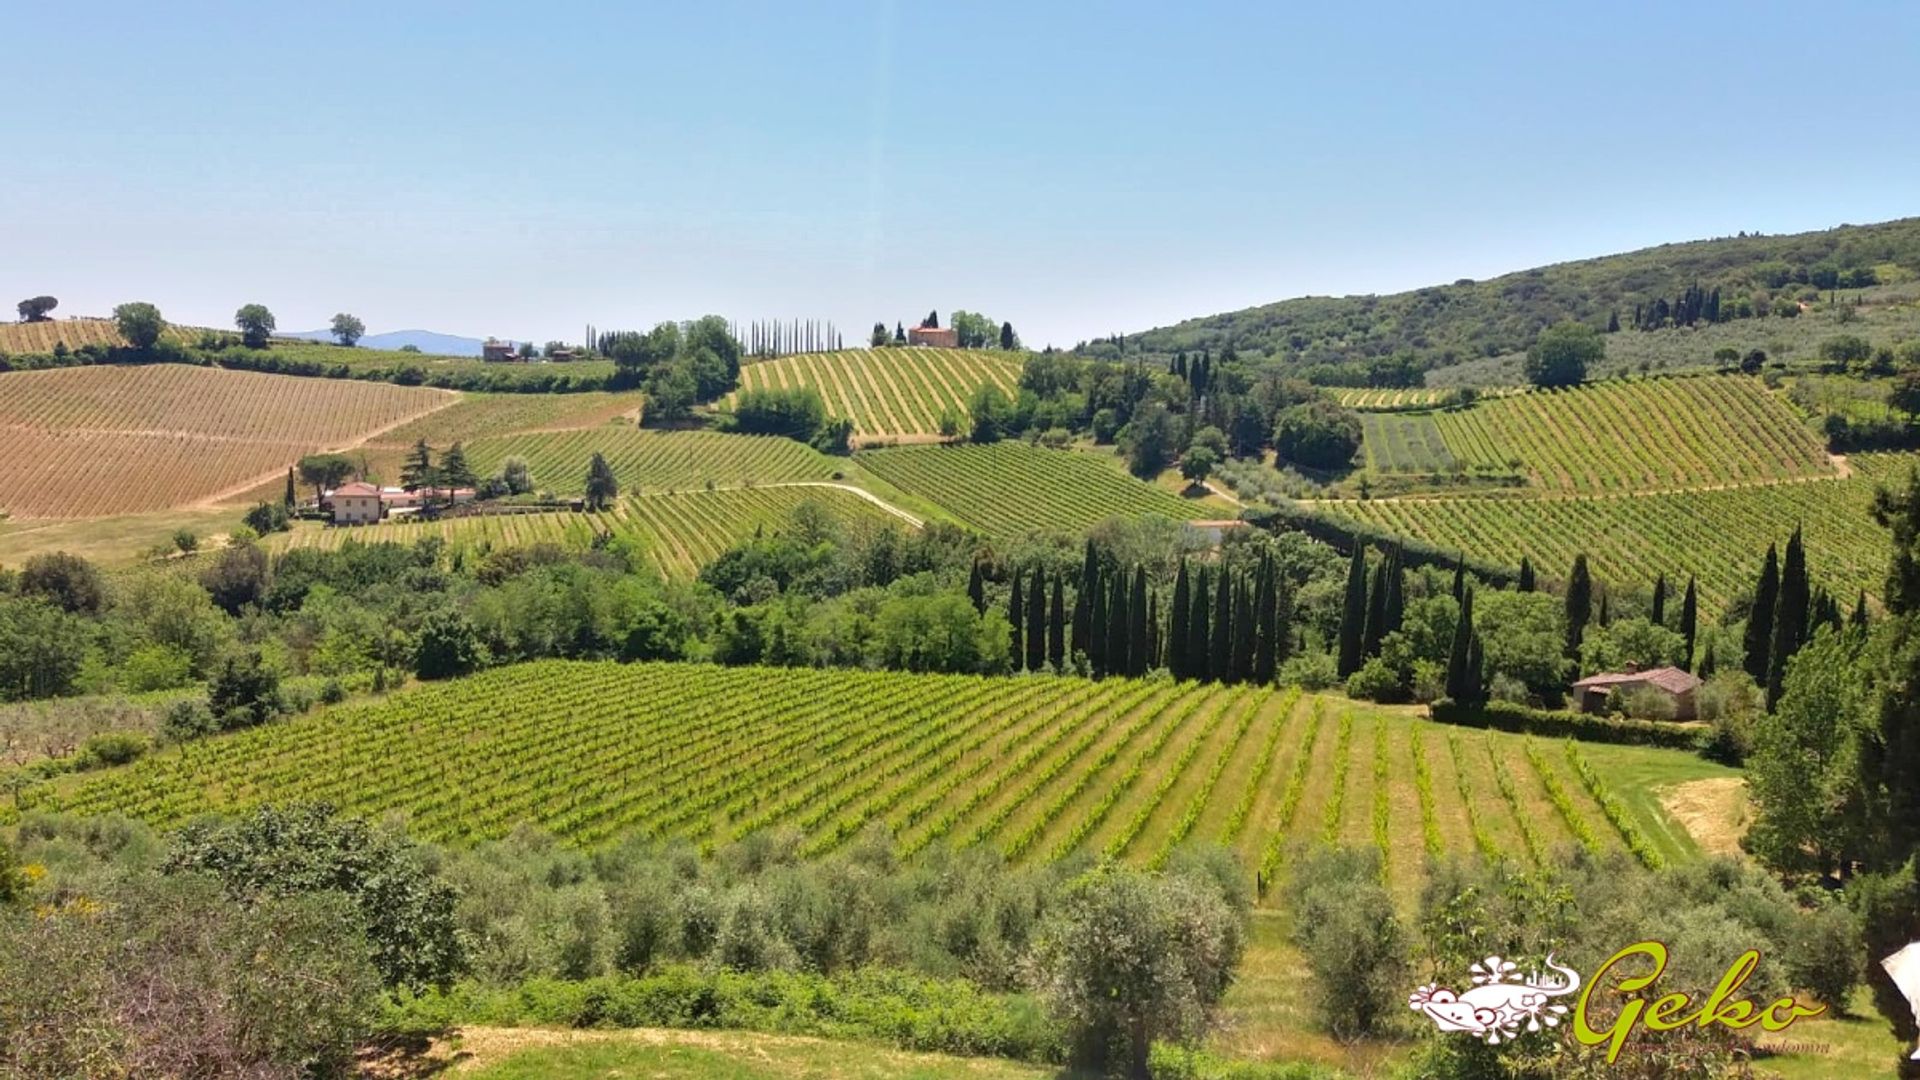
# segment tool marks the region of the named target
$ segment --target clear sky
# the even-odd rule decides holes
[[[1303,294],[1382,292],[1741,229],[1783,232],[1920,214],[1920,3],[1326,3],[626,3],[36,3],[2,0],[6,134],[0,157],[0,300],[52,292],[66,314],[103,314],[120,300],[151,299],[176,323],[227,325],[242,302],[267,303],[285,330],[320,328],[340,309],[361,315],[373,332],[420,327],[475,336],[577,339],[585,322],[616,328],[696,316],[832,318],[851,339],[865,327],[959,307],[1011,320],[1030,344],[1061,344]]]

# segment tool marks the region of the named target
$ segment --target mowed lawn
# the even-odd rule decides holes
[[[866,827],[885,826],[908,856],[933,844],[991,846],[1018,863],[1097,853],[1152,867],[1192,840],[1227,844],[1274,882],[1304,845],[1328,841],[1379,847],[1393,891],[1411,903],[1424,876],[1426,854],[1479,849],[1534,863],[1570,845],[1620,851],[1625,841],[1573,772],[1564,744],[1436,725],[1412,713],[1286,690],[1114,679],[952,676],[696,665],[544,662],[482,673],[159,753],[128,767],[38,786],[22,794],[23,808],[127,814],[167,827],[201,813],[287,800],[328,799],[359,815],[401,814],[424,837],[457,843],[502,836],[528,821],[587,847],[636,831],[714,846],[766,829],[797,829],[809,856],[835,851]],[[1692,843],[1663,817],[1651,785],[1735,773],[1682,752],[1626,747],[1582,747],[1643,834],[1657,837],[1670,858],[1692,857]]]

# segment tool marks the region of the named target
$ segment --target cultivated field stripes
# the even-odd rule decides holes
[[[1382,473],[1445,473],[1454,470],[1455,461],[1434,419],[1428,414],[1403,415],[1388,413],[1370,413],[1362,415],[1363,447],[1367,469]]]
[[[915,347],[886,347],[823,353],[801,354],[748,363],[741,368],[741,389],[776,389],[811,387],[820,393],[830,415],[852,420],[856,442],[864,444],[894,439],[937,436],[941,414],[950,412],[964,429],[970,420],[969,399],[981,385],[993,384],[1011,399],[1016,396],[1021,364],[1018,354],[986,350],[962,350]]]
[[[477,474],[494,474],[508,457],[525,459],[536,487],[566,494],[583,493],[590,458],[597,451],[605,456],[625,494],[702,489],[709,483],[720,486],[832,478],[836,466],[831,459],[800,442],[783,437],[696,431],[662,431],[621,426],[606,426],[585,430],[537,433],[472,441],[464,449]]]
[[[1003,442],[985,445],[928,446],[863,452],[858,460],[880,478],[944,508],[965,523],[992,536],[1012,536],[1045,528],[1079,532],[1110,517],[1156,515],[1177,519],[1201,517],[1208,510],[1123,473],[1111,461],[1075,451],[1043,449],[1023,443]]]
[[[1744,376],[1707,376],[1651,380],[1612,380],[1570,389],[1519,394],[1431,415],[1453,459],[1469,467],[1505,472],[1519,467],[1535,485],[1558,490],[1599,493],[1740,483],[1832,474],[1820,440],[1792,408],[1755,378]]]
[[[457,440],[471,446],[475,440],[530,432],[591,429],[638,412],[646,399],[641,391],[596,392],[560,394],[494,393],[468,393],[452,406],[389,431],[378,438],[381,445],[396,448],[408,447],[421,438],[440,450]]]
[[[170,828],[209,810],[233,811],[271,800],[327,800],[365,817],[399,813],[419,835],[456,844],[501,836],[528,822],[587,847],[633,835],[689,841],[707,848],[764,830],[795,830],[806,857],[832,852],[866,829],[885,825],[905,857],[935,845],[988,845],[1015,862],[1099,854],[1160,866],[1186,842],[1226,840],[1258,859],[1260,891],[1268,893],[1294,847],[1336,840],[1378,847],[1397,893],[1417,889],[1429,859],[1474,842],[1492,856],[1532,861],[1565,844],[1652,852],[1622,791],[1645,803],[1652,796],[1606,771],[1669,776],[1680,752],[1618,747],[1551,754],[1522,736],[1445,731],[1405,715],[1291,691],[1158,682],[547,661],[439,683],[157,753],[130,765],[23,790],[20,809],[125,814]]]
[[[1697,574],[1704,610],[1717,613],[1737,593],[1750,587],[1768,543],[1784,543],[1795,524],[1803,526],[1812,578],[1846,602],[1863,590],[1878,593],[1885,571],[1886,536],[1869,517],[1874,488],[1920,462],[1920,454],[1854,455],[1852,476],[1694,492],[1621,496],[1532,498],[1472,498],[1343,500],[1318,504],[1326,513],[1353,518],[1386,531],[1505,565],[1516,565],[1523,555],[1550,578],[1564,575],[1577,553],[1586,553],[1595,576],[1614,585],[1649,587],[1658,573],[1679,584]]]
[[[112,320],[99,318],[71,318],[15,323],[0,323],[0,353],[17,354],[52,354],[60,344],[73,351],[89,345],[109,348],[125,346],[126,341]],[[205,330],[193,327],[169,325],[162,331],[162,339],[185,345],[196,344]]]

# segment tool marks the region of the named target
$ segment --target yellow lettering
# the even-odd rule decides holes
[[[1749,950],[1741,955],[1719,982],[1702,1012],[1699,1023],[1704,1028],[1718,1022],[1736,1030],[1751,1026],[1759,1018],[1753,1005],[1744,999],[1728,1002],[1751,975],[1761,958],[1757,950]]]
[[[1673,1016],[1690,1004],[1690,998],[1682,993],[1673,993],[1657,999],[1647,1013],[1644,1022],[1651,1031],[1666,1031],[1685,1026],[1693,1021],[1694,1017],[1683,1016],[1677,1017]]]
[[[1593,1046],[1608,1044],[1607,1060],[1610,1064],[1616,1061],[1626,1039],[1645,1006],[1644,1001],[1634,1000],[1625,1003],[1615,1023],[1606,1031],[1596,1030],[1588,1020],[1588,1005],[1593,992],[1615,965],[1632,956],[1644,955],[1652,959],[1654,966],[1651,972],[1643,976],[1630,976],[1621,980],[1617,989],[1623,993],[1643,989],[1657,979],[1667,966],[1669,956],[1666,947],[1658,942],[1643,942],[1622,948],[1606,961],[1582,991],[1575,1011],[1573,1027],[1576,1039],[1584,1045]]]
[[[1767,1008],[1761,1020],[1762,1027],[1769,1032],[1779,1032],[1800,1018],[1817,1016],[1827,1011],[1825,1006],[1806,1007],[1800,1005],[1789,997],[1780,999]],[[1787,1010],[1787,1015],[1782,1019],[1778,1014],[1783,1007]]]

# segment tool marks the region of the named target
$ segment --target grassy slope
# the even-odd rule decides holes
[[[1884,223],[1784,236],[1729,238],[1666,245],[1517,272],[1478,282],[1468,280],[1385,296],[1308,297],[1189,320],[1176,325],[1127,335],[1127,351],[1161,352],[1207,347],[1217,351],[1230,343],[1244,355],[1259,354],[1284,362],[1322,362],[1384,356],[1412,348],[1432,354],[1451,353],[1455,362],[1522,352],[1541,327],[1567,317],[1604,325],[1610,311],[1620,311],[1624,323],[1637,302],[1657,296],[1673,297],[1692,284],[1723,287],[1723,295],[1752,290],[1754,267],[1776,260],[1803,267],[1830,260],[1842,266],[1881,266],[1885,277],[1920,271],[1920,217]],[[1780,320],[1762,319],[1734,330],[1762,332]]]

